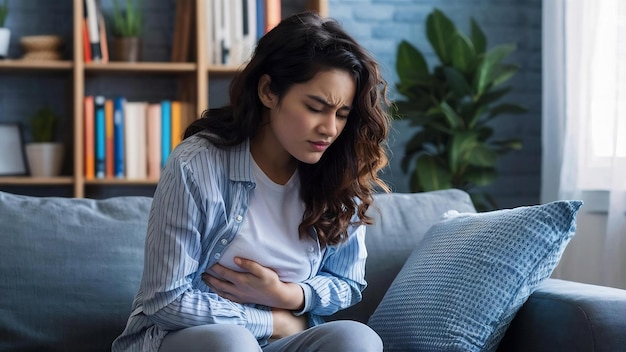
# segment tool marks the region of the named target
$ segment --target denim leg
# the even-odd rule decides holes
[[[193,352],[261,352],[261,349],[255,337],[244,327],[236,325],[224,324],[212,324],[193,327],[188,328],[168,333],[165,337],[158,352],[178,352],[182,351]]]
[[[300,333],[278,340],[272,342],[263,348],[263,352],[333,352],[337,351],[346,352],[354,351],[363,352],[379,352],[383,351],[382,339],[370,328],[366,325],[355,321],[343,320],[325,323],[308,329]]]

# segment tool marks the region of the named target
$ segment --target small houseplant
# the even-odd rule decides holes
[[[8,4],[8,0],[3,0],[0,4],[0,59],[8,58],[8,51],[10,40],[10,30],[7,28],[5,28],[5,22],[9,12]]]
[[[126,0],[123,10],[117,0],[113,0],[113,10],[110,22],[113,36],[112,47],[112,59],[116,61],[129,61],[133,62],[140,61],[141,55],[141,39],[143,24],[143,17],[141,5],[141,0]]]
[[[439,62],[430,70],[422,53],[407,41],[402,41],[398,46],[396,67],[399,78],[396,91],[407,99],[395,102],[395,112],[399,118],[408,120],[412,126],[419,127],[406,145],[402,165],[403,172],[410,172],[410,189],[414,192],[451,188],[463,189],[471,195],[476,208],[483,211],[497,206],[491,197],[479,188],[491,184],[497,176],[496,164],[498,155],[521,148],[521,143],[518,139],[502,140],[493,140],[494,130],[489,124],[493,119],[502,115],[523,113],[527,110],[520,105],[509,103],[498,103],[512,88],[504,85],[520,68],[516,65],[503,63],[502,60],[515,50],[515,44],[503,44],[488,50],[486,37],[477,23],[471,18],[471,34],[467,36],[458,30],[448,17],[436,8],[428,15],[426,23],[427,36]]]
[[[37,110],[32,116],[30,126],[32,141],[26,145],[26,150],[31,176],[46,177],[56,176],[60,174],[63,157],[64,147],[62,143],[54,141],[55,139],[59,117],[50,107],[45,107]]]

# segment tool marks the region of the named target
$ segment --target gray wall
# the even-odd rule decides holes
[[[436,59],[425,34],[425,18],[436,6],[449,16],[461,31],[469,34],[469,18],[473,17],[481,26],[487,37],[489,47],[505,43],[516,43],[519,49],[509,57],[508,61],[519,64],[522,68],[511,82],[514,90],[503,100],[524,104],[529,110],[525,115],[503,116],[494,121],[497,138],[521,138],[524,145],[522,150],[502,156],[498,166],[500,177],[487,190],[496,200],[500,208],[539,203],[540,188],[541,135],[541,0],[329,0],[330,16],[336,18],[344,27],[351,34],[375,56],[381,65],[386,79],[392,88],[397,80],[395,69],[395,58],[397,45],[404,38],[424,52],[431,63]],[[399,166],[405,142],[413,132],[404,121],[394,121],[394,131],[391,139],[392,157],[389,170],[383,176],[396,192],[409,192],[408,176],[403,173]],[[403,99],[392,91],[390,95],[391,99]]]

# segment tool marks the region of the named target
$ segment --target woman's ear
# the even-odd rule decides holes
[[[258,85],[258,94],[259,98],[263,105],[269,109],[272,109],[276,107],[278,100],[278,96],[271,91],[270,87],[271,79],[269,75],[263,74],[260,79]]]

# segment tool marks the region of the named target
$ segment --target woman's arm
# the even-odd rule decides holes
[[[331,246],[326,249],[320,270],[317,275],[299,284],[304,291],[305,303],[304,308],[295,314],[303,314],[309,312],[316,315],[323,316],[332,315],[338,311],[349,307],[361,301],[362,297],[361,291],[366,287],[365,274],[365,265],[367,254],[365,243],[365,225],[349,226],[348,232],[349,236],[347,241],[337,246]]]

